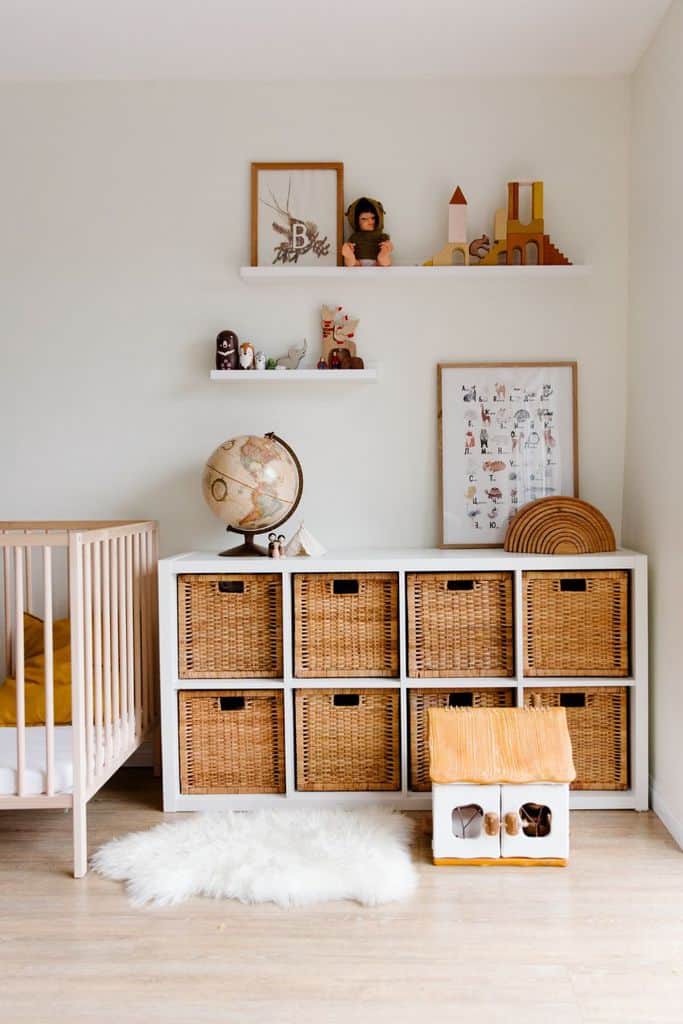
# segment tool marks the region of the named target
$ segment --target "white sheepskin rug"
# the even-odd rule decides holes
[[[354,900],[369,906],[407,898],[415,890],[417,878],[409,848],[414,824],[405,816],[382,808],[352,811],[293,809],[197,814],[178,822],[160,824],[150,830],[115,839],[103,846],[92,859],[93,870],[112,880],[125,881],[133,904],[173,905],[196,895],[232,899],[247,903],[273,902],[281,906],[300,906],[329,900]]]

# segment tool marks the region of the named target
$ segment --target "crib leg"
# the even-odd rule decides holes
[[[73,810],[73,843],[74,877],[81,878],[86,875],[88,866],[87,821],[86,802],[74,803]]]

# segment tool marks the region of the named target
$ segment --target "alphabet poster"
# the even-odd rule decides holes
[[[553,495],[577,495],[576,412],[576,363],[528,363],[524,364],[442,364],[438,367],[442,497],[442,546],[502,546],[508,524],[522,506],[535,499]]]

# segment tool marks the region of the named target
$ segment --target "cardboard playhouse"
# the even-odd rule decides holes
[[[429,738],[433,817],[433,861],[438,865],[566,866],[569,854],[569,783],[576,777],[565,709],[495,708],[434,708],[429,710]]]

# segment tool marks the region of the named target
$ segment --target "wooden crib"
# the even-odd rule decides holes
[[[151,521],[66,522],[0,522],[3,585],[0,597],[3,627],[0,638],[2,677],[10,687],[2,699],[15,705],[14,726],[0,728],[0,809],[71,808],[73,816],[74,877],[83,877],[87,871],[86,803],[156,729],[158,722],[158,626],[157,593],[158,524]],[[55,654],[67,661],[57,666],[62,675],[70,673],[71,723],[55,725],[55,696],[63,706],[66,698],[55,682]],[[30,677],[36,663],[45,691],[39,697],[44,725],[27,725],[27,694],[30,710],[36,694]],[[42,618],[41,653],[31,660],[25,656],[25,625],[40,635],[41,628],[35,616]],[[55,622],[63,610],[69,619],[58,623],[66,642],[59,652]]]

